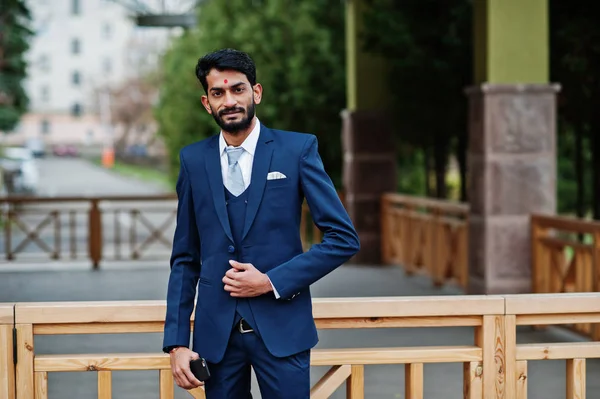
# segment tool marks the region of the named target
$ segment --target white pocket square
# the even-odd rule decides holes
[[[276,172],[269,172],[267,176],[267,180],[285,179],[286,177],[283,173],[274,171]]]

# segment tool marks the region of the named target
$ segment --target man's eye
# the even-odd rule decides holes
[[[213,92],[213,96],[216,97],[220,96],[222,94],[219,92]]]
[[[240,87],[241,88],[236,88],[236,92],[240,93],[240,91],[241,93],[244,89]]]

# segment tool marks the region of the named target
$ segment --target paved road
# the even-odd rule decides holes
[[[80,196],[125,195],[140,195],[162,193],[165,189],[160,185],[123,176],[79,158],[52,158],[38,159],[40,171],[40,181],[39,196],[63,196],[67,195]]]
[[[131,300],[164,299],[168,274],[167,265],[150,268],[101,270],[97,271],[45,271],[0,273],[0,302],[27,301]],[[460,293],[458,289],[447,287],[440,289],[433,289],[427,279],[418,276],[407,278],[398,267],[371,267],[348,265],[337,270],[313,286],[314,297],[422,295],[452,295]],[[435,329],[419,328],[415,329],[402,329],[321,331],[319,347],[350,347],[369,346],[373,347],[421,345],[472,345],[473,330],[469,328],[443,328]],[[37,353],[156,352],[160,347],[162,334],[126,335],[72,336],[64,337],[40,337],[36,342]],[[540,361],[529,363],[529,399],[561,399],[565,397],[565,361]],[[462,366],[458,364],[426,364],[425,369],[425,398],[430,399],[447,399],[462,398]],[[403,398],[404,375],[403,366],[386,366],[366,366],[366,399]],[[95,399],[96,382],[94,373],[56,373],[49,376],[49,399],[77,398],[82,399]],[[114,376],[114,397],[126,399],[157,398],[157,374],[153,372],[117,372]],[[518,334],[518,342],[559,342],[575,339],[572,334],[555,330],[535,332],[523,327]],[[587,398],[600,398],[600,363],[595,360],[587,360]],[[326,370],[321,367],[313,370],[312,377],[315,382]],[[345,398],[342,387],[332,398],[339,399]],[[187,398],[184,392],[179,391],[177,398]],[[261,398],[256,393],[253,398]]]

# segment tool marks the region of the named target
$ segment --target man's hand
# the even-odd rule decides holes
[[[195,378],[190,369],[190,361],[199,358],[199,355],[186,347],[180,347],[173,350],[170,354],[170,362],[173,376],[177,385],[186,390],[194,389],[202,385],[204,383]]]
[[[225,285],[224,289],[229,292],[232,297],[255,297],[272,291],[272,287],[267,275],[261,272],[249,263],[240,263],[230,259],[230,264],[232,267],[225,275],[222,281]]]

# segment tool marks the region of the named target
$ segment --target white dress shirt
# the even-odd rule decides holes
[[[244,190],[248,188],[251,182],[252,167],[256,148],[260,133],[260,121],[256,117],[255,125],[252,131],[240,146],[245,150],[238,160],[242,175],[244,186]],[[221,131],[219,138],[219,146],[221,166],[223,181],[226,186],[227,182],[227,175],[229,163],[225,148],[234,146],[228,146]],[[276,298],[279,299],[279,294],[269,279]]]

